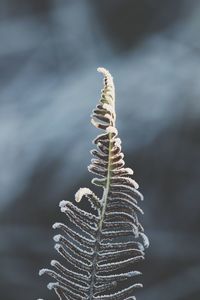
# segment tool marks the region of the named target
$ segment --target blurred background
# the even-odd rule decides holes
[[[145,261],[142,265],[144,289],[137,292],[138,300],[199,300],[200,296],[199,278],[200,274],[199,203],[200,149],[200,2],[183,0],[122,0],[99,1],[75,0],[39,0],[0,0],[0,266],[0,293],[3,300],[22,300],[42,298],[51,300],[56,299],[54,293],[46,289],[47,278],[39,278],[38,270],[49,265],[50,260],[56,257],[52,237],[55,233],[50,226],[56,221],[66,221],[59,211],[58,204],[62,199],[72,200],[79,187],[91,187],[90,181],[92,177],[86,170],[91,158],[89,151],[93,147],[90,143],[97,133],[90,123],[90,115],[99,98],[102,85],[102,76],[95,71],[98,66],[103,66],[109,69],[114,76],[116,87],[117,124],[121,137],[127,165],[135,170],[135,178],[140,184],[140,191],[145,195],[145,200],[142,204],[145,214],[141,219],[151,243]]]

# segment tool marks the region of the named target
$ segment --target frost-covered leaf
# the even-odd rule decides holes
[[[124,155],[121,151],[121,142],[115,124],[116,119],[115,106],[115,93],[113,79],[109,72],[103,68],[99,68],[98,71],[104,74],[104,85],[99,103],[93,111],[92,118],[92,125],[104,131],[96,137],[93,142],[97,146],[91,152],[94,157],[88,169],[92,173],[98,176],[92,179],[92,183],[103,189],[101,200],[88,188],[80,188],[75,195],[75,201],[78,203],[87,199],[90,203],[94,213],[87,212],[79,208],[71,202],[64,200],[60,202],[61,211],[66,214],[69,224],[55,223],[53,228],[62,230],[63,234],[58,234],[54,236],[56,250],[67,262],[67,268],[54,259],[50,262],[54,270],[48,269],[41,269],[40,275],[47,274],[57,282],[49,283],[48,288],[54,290],[60,300],[80,300],[84,299],[93,300],[132,300],[136,299],[134,295],[136,288],[142,287],[142,284],[135,282],[135,277],[142,274],[135,270],[135,264],[144,259],[144,248],[148,247],[149,242],[139,221],[137,214],[144,214],[139,205],[139,201],[143,200],[143,196],[138,190],[139,186],[135,180],[130,177],[133,173],[132,169],[125,167]],[[123,271],[128,268],[130,271]],[[128,279],[131,279],[131,286]]]

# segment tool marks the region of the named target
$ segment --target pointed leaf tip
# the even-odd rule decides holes
[[[39,270],[39,276],[42,276],[46,271],[46,269],[42,268],[44,269]]]
[[[92,194],[92,191],[90,189],[86,188],[81,188],[76,192],[75,196],[75,200],[76,202],[80,202],[83,196],[90,195]]]
[[[109,73],[109,71],[103,67],[99,67],[98,66],[97,71],[103,74],[105,74]]]
[[[56,234],[53,238],[53,239],[56,243],[60,241],[61,237],[61,235],[59,233],[57,236]]]
[[[59,207],[61,208],[65,206],[67,202],[66,200],[62,200],[61,202],[60,200]]]
[[[59,285],[57,282],[55,283],[49,283],[47,286],[48,289],[51,290],[54,288],[58,287]]]
[[[97,70],[98,72],[103,74],[105,77],[109,77],[112,78],[112,76],[108,70],[103,67],[98,67]]]

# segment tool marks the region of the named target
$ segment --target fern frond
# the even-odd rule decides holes
[[[102,130],[102,133],[95,138],[93,142],[97,148],[91,151],[93,158],[88,170],[98,176],[92,179],[93,184],[101,187],[103,191],[101,199],[96,196],[94,192],[87,188],[80,188],[75,195],[75,200],[78,204],[84,196],[90,203],[92,208],[96,210],[96,214],[84,211],[68,201],[61,201],[60,206],[62,212],[65,213],[70,222],[69,226],[59,223],[54,224],[53,229],[62,229],[63,235],[59,234],[54,237],[56,243],[55,248],[60,255],[67,261],[67,267],[54,260],[51,263],[55,270],[43,269],[40,271],[40,275],[47,274],[56,281],[47,286],[55,291],[59,299],[79,300],[83,299],[94,300],[127,300],[136,299],[134,295],[136,289],[143,286],[140,283],[134,282],[134,278],[142,273],[138,271],[134,270],[135,264],[144,259],[144,248],[148,247],[149,243],[142,226],[139,221],[137,214],[143,214],[142,210],[139,206],[138,202],[144,198],[138,190],[139,186],[135,180],[130,177],[133,173],[132,169],[125,167],[124,155],[121,151],[121,142],[115,124],[116,119],[115,106],[115,91],[112,77],[108,71],[103,68],[97,68],[104,76],[104,85],[99,103],[93,111],[91,121],[94,126]]]

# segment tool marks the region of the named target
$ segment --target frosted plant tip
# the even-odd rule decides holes
[[[61,245],[59,244],[55,244],[54,248],[55,248],[58,252],[61,247]]]
[[[132,272],[128,272],[128,277],[132,277],[137,275],[141,275],[143,274],[139,271],[130,271]]]
[[[57,283],[49,283],[47,286],[48,289],[51,290],[54,288],[58,287],[60,285]]]
[[[98,72],[102,73],[105,77],[109,77],[112,78],[112,77],[109,71],[106,69],[102,67],[98,67],[97,70]]]
[[[62,200],[61,202],[60,200],[59,207],[61,207],[61,208],[65,206],[66,206],[67,201],[66,200]]]
[[[59,233],[57,236],[56,234],[53,238],[53,239],[55,242],[59,242],[61,237],[61,235]]]
[[[54,229],[56,229],[60,227],[60,223],[58,222],[57,222],[53,224],[52,227]]]
[[[103,73],[103,74],[108,72],[108,70],[107,70],[103,67],[98,67],[97,70],[98,72]]]
[[[55,261],[57,260],[53,260],[50,262],[51,266],[55,266],[57,262]]]
[[[149,241],[148,237],[143,233],[141,232],[139,232],[139,234],[141,237],[143,241],[144,248],[148,248],[150,244]]]
[[[141,272],[135,271],[134,263],[145,259],[144,248],[148,247],[149,243],[140,220],[140,216],[143,212],[138,203],[144,196],[137,190],[139,186],[135,180],[128,175],[133,175],[133,170],[125,167],[125,162],[121,147],[121,140],[118,136],[118,132],[116,128],[115,93],[115,87],[112,75],[108,70],[101,66],[96,70],[101,73],[102,87],[99,100],[92,113],[91,122],[100,132],[94,140],[95,149],[91,150],[92,160],[88,167],[89,172],[95,174],[90,183],[96,185],[97,193],[92,188],[82,187],[77,189],[73,199],[59,200],[59,210],[67,217],[67,221],[52,222],[52,226],[55,231],[53,235],[54,253],[61,256],[66,261],[52,260],[49,267],[40,270],[38,274],[53,277],[47,287],[54,292],[59,300],[82,300],[86,299],[101,300],[115,299],[120,300],[136,300],[134,293],[135,288],[143,286],[132,279]],[[130,252],[127,258],[120,254]]]
[[[133,175],[134,173],[132,169],[130,168],[126,168],[126,170],[129,175]]]
[[[39,276],[42,276],[46,271],[46,269],[42,268],[44,269],[39,270]]]
[[[81,188],[76,192],[75,196],[75,200],[76,202],[80,202],[83,196],[88,195],[90,195],[92,193],[90,189],[86,188]]]

